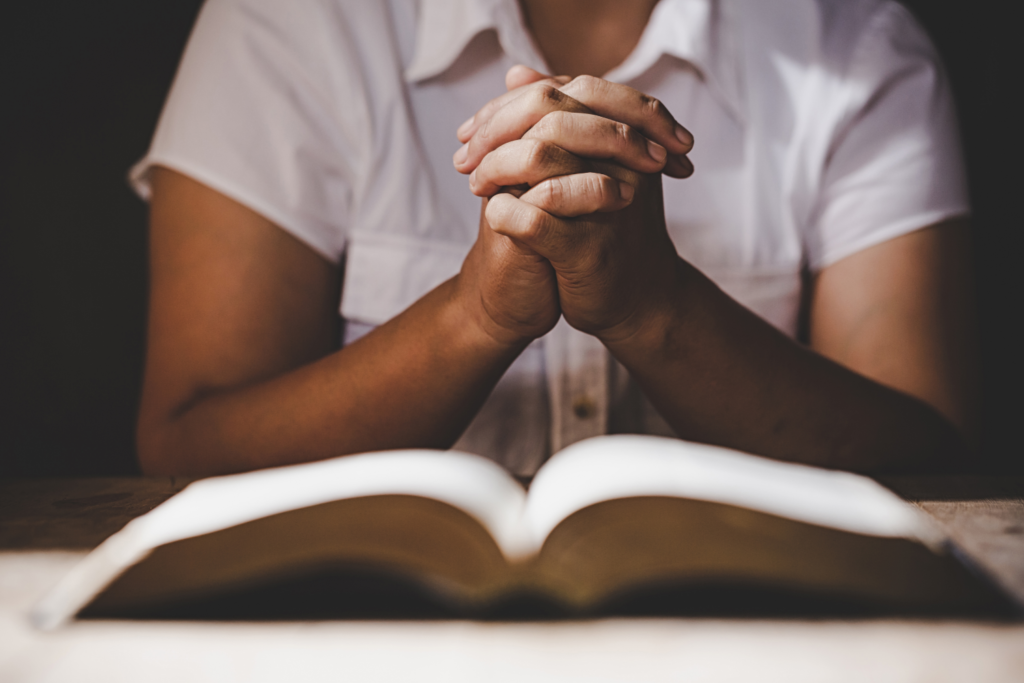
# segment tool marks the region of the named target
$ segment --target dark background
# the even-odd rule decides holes
[[[135,474],[133,435],[141,372],[146,298],[146,207],[126,186],[126,171],[144,152],[201,0],[104,0],[92,3],[59,0],[55,2],[10,2],[0,13],[0,345],[0,477]],[[985,427],[980,471],[1024,472],[1017,426],[1024,407],[1021,353],[1024,334],[1017,323],[1022,310],[1021,251],[1021,129],[1024,112],[1013,96],[1023,83],[1017,35],[1011,36],[1010,3],[913,0],[906,2],[928,29],[945,58],[959,104],[975,211],[975,242],[985,379]]]

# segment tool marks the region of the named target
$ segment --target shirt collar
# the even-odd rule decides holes
[[[714,95],[739,119],[743,110],[743,81],[740,66],[739,43],[735,38],[735,26],[729,0],[659,0],[636,48],[623,63],[604,76],[611,81],[627,82],[640,76],[648,70],[665,54],[691,64],[705,80]],[[417,82],[439,75],[451,66],[474,37],[485,30],[495,30],[502,48],[514,61],[542,71],[547,69],[528,32],[517,0],[421,0],[414,53],[404,75],[409,82]]]
[[[517,0],[421,0],[416,30],[416,41],[412,59],[405,71],[405,79],[410,82],[422,81],[439,75],[451,66],[474,37],[485,30],[495,30],[503,51],[515,61],[541,71],[546,70],[546,66],[538,53],[526,28]]]
[[[659,0],[637,46],[624,62],[607,74],[605,78],[617,82],[628,82],[644,74],[665,54],[692,65],[705,81],[712,93],[734,116],[741,117],[744,99],[740,49],[737,33],[738,26],[732,15],[732,3],[728,0]]]

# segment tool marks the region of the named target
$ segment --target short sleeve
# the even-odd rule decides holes
[[[871,18],[854,54],[843,86],[848,96],[844,115],[835,128],[807,241],[810,268],[814,271],[863,249],[915,230],[970,211],[954,102],[940,59],[926,34],[905,8],[889,1]]]
[[[191,36],[148,153],[132,170],[129,178],[135,190],[146,200],[150,195],[149,174],[154,165],[165,166],[189,176],[260,213],[334,262],[340,258],[349,226],[354,186],[366,153],[358,131],[365,126],[365,96],[345,63],[348,54],[330,28],[338,19],[325,9],[328,3],[269,0],[211,0],[205,4]]]

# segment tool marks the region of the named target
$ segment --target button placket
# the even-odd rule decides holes
[[[593,336],[575,330],[562,319],[545,339],[545,355],[551,411],[551,452],[556,452],[578,441],[606,433],[608,422],[608,354],[603,344]]]

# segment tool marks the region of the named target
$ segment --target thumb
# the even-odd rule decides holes
[[[484,210],[485,218],[490,229],[513,240],[552,262],[562,260],[574,252],[575,242],[572,232],[564,221],[524,201],[506,193],[500,193],[490,198]]]

